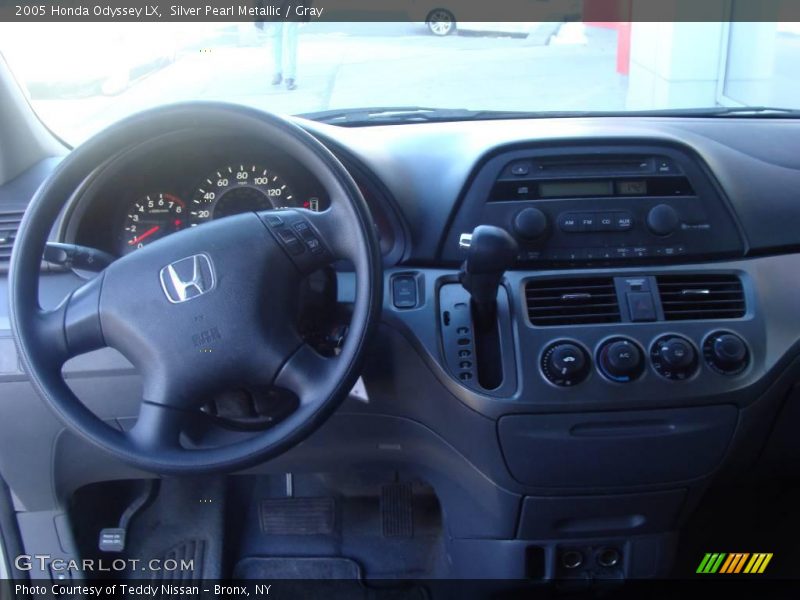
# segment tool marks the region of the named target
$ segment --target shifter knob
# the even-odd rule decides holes
[[[465,269],[473,273],[496,272],[502,273],[513,264],[518,252],[518,246],[516,241],[505,229],[490,225],[478,225],[471,234],[462,234],[459,242],[460,248],[468,250],[467,258],[465,262]]]
[[[469,238],[465,235],[461,236],[460,245],[467,248],[467,256],[461,268],[460,280],[464,288],[470,293],[478,316],[481,320],[493,318],[495,307],[498,287],[505,271],[513,265],[518,253],[518,245],[514,238],[504,229],[489,225],[481,225],[476,227]]]

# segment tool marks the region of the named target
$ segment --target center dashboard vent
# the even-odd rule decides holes
[[[664,275],[656,277],[665,320],[670,321],[705,319],[726,319],[743,317],[746,309],[743,286],[739,277],[732,274],[691,274],[687,275]]]
[[[609,277],[589,278],[536,279],[528,282],[525,289],[528,313],[530,320],[534,325],[547,326],[605,323],[620,322],[620,311],[613,278]]]
[[[0,270],[6,270],[10,260],[13,243],[23,215],[23,211],[13,211],[9,212],[0,212]]]

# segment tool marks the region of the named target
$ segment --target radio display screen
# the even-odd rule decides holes
[[[647,195],[647,182],[644,180],[624,180],[617,182],[617,186],[618,194],[623,195]]]
[[[610,196],[614,195],[613,181],[609,180],[599,180],[595,181],[548,182],[539,184],[539,197],[544,198]]]

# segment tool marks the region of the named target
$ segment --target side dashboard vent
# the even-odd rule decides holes
[[[663,275],[656,278],[665,320],[670,321],[705,319],[721,319],[740,318],[744,316],[746,309],[743,286],[739,277],[735,275],[713,274],[693,274],[689,275]]]
[[[6,269],[10,260],[13,243],[23,215],[23,211],[15,211],[11,212],[0,212],[0,269]]]
[[[545,326],[608,323],[620,322],[620,311],[614,283],[611,277],[601,278],[569,278],[532,280],[527,283],[525,290],[529,318],[534,325]]]

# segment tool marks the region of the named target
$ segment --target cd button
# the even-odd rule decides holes
[[[613,231],[615,227],[615,217],[614,213],[600,213],[597,215],[598,227],[598,231]]]

